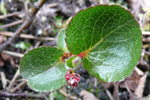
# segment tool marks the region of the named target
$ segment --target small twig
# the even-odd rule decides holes
[[[41,40],[41,41],[44,40],[51,41],[55,41],[56,39],[56,38],[42,37],[37,37],[32,35],[22,34],[21,33],[20,38],[30,39]],[[9,36],[13,36],[15,34],[13,32],[1,31],[0,34],[2,35]]]
[[[21,83],[11,90],[11,92],[15,92],[14,93],[16,92],[25,85],[26,85],[27,82],[26,81],[22,81]]]
[[[24,20],[19,20],[14,22],[1,26],[0,25],[0,29],[9,27],[17,25],[22,23],[23,21]]]
[[[20,27],[20,29],[19,27],[11,38],[9,38],[9,40],[5,42],[1,45],[0,46],[0,52],[2,52],[6,47],[7,46],[11,44],[15,39],[19,37],[23,30],[24,30],[29,27],[29,26],[32,22],[34,17],[38,11],[47,0],[42,0],[38,3],[40,4],[36,7],[33,7],[31,13],[31,19],[29,20],[30,19],[26,19],[24,22]]]
[[[139,74],[137,75],[143,76],[144,74],[144,72],[143,72],[136,66],[134,70]]]
[[[141,78],[139,82],[139,84],[136,90],[135,91],[136,96],[137,94],[137,97],[142,97],[145,85],[146,80],[148,73],[147,71]]]
[[[150,52],[146,51],[144,53],[149,56],[150,56]]]
[[[13,12],[15,13],[11,13],[6,15],[2,15],[1,14],[0,19],[3,19],[9,17],[15,16],[21,14],[23,12]]]
[[[147,11],[142,18],[140,20],[140,24],[141,30],[147,22],[146,18],[148,13]]]
[[[65,96],[68,97],[73,100],[77,100],[78,98],[67,94],[61,89],[59,89],[59,92]]]
[[[0,73],[2,82],[3,89],[5,89],[7,84],[7,80],[5,75],[4,72],[2,72]]]
[[[50,92],[50,100],[54,100],[53,96],[53,92]]]
[[[150,45],[148,44],[143,44],[142,47],[144,49],[146,49],[150,47]]]
[[[4,50],[3,52],[2,50],[2,53],[10,55],[16,57],[20,57],[21,58],[25,55],[23,54],[22,54],[14,52]]]
[[[51,3],[53,4],[48,4],[47,7],[52,8],[50,7],[55,7],[59,4],[57,3]]]
[[[148,31],[142,31],[142,35],[150,35],[150,32]]]
[[[29,16],[28,5],[27,1],[26,0],[22,2],[24,2],[25,10],[26,17],[27,16]]]
[[[16,82],[18,83],[24,81],[26,81],[26,79],[22,78],[21,79],[17,79]]]
[[[42,41],[38,41],[35,45],[34,48],[38,48],[41,42]]]
[[[97,82],[98,82],[97,78],[94,78],[94,87],[97,87]]]
[[[119,89],[118,88],[119,84],[120,83],[116,82],[114,84],[114,89],[113,96],[114,100],[119,100]]]
[[[6,79],[7,82],[10,83],[10,80]],[[1,76],[0,79],[1,80],[2,80]]]
[[[19,69],[18,69],[10,83],[8,87],[8,90],[11,89],[11,86],[12,88],[16,80],[20,74]]]
[[[131,92],[128,86],[127,82],[125,82],[125,86],[130,95],[130,99],[128,100],[141,100],[137,98],[136,95]]]
[[[12,93],[4,91],[0,91],[0,97],[4,97],[13,98],[26,98],[39,99],[46,99],[46,96],[43,94],[35,94],[24,92],[26,93]]]
[[[102,84],[103,87],[110,100],[114,100],[110,92],[105,86],[105,85]]]
[[[150,37],[142,37],[142,41],[143,43],[148,42],[150,42]]]
[[[150,42],[150,37],[146,37],[142,37],[142,42]],[[150,32],[148,31],[142,31],[142,34],[143,36],[148,35],[149,36],[150,34]]]
[[[134,95],[133,94],[130,90],[126,81],[125,80],[125,84],[126,88],[130,95]]]

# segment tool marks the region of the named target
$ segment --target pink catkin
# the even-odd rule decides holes
[[[66,80],[68,85],[72,87],[77,87],[80,81],[80,75],[76,73],[72,73],[71,71],[67,71],[66,75],[65,76]]]

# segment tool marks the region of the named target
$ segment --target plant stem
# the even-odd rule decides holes
[[[3,53],[11,56],[18,57],[22,58],[22,57],[25,55],[20,53],[9,51],[5,50],[1,52]]]
[[[0,25],[0,29],[5,28],[11,27],[22,23],[23,21],[24,20],[19,20],[14,22],[1,26]]]
[[[31,15],[30,19],[26,19],[20,27],[20,28],[17,29],[14,34],[10,39],[9,37],[9,40],[5,42],[1,45],[0,46],[0,52],[1,52],[9,45],[17,38],[19,37],[23,30],[27,29],[31,24],[33,20],[33,18],[34,18],[36,14],[42,6],[47,0],[41,0],[38,6],[37,7],[33,7],[31,13],[30,17]]]
[[[1,14],[0,19],[3,19],[9,17],[16,16],[24,12],[13,12],[15,13],[11,13],[6,15],[2,15]]]
[[[57,38],[44,37],[38,37],[31,35],[26,34],[22,34],[21,33],[20,38],[31,39],[42,40],[40,41],[44,40],[51,41],[55,41],[56,39]],[[6,36],[13,36],[15,34],[13,32],[3,31],[1,31],[0,34]]]
[[[0,91],[0,97],[4,97],[13,98],[27,98],[40,99],[46,99],[46,96],[43,94],[35,94],[24,92],[26,93],[12,93],[4,91]]]

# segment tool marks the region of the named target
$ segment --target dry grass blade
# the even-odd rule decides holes
[[[72,100],[78,100],[78,98],[70,95],[69,94],[65,94],[67,93],[65,92],[61,89],[59,89],[59,92],[65,96],[70,98]]]
[[[138,97],[142,97],[145,85],[146,79],[148,72],[146,72],[141,78],[139,82],[139,84],[135,92],[135,93],[137,96]]]
[[[142,35],[150,35],[150,32],[148,31],[142,31]]]
[[[7,89],[10,90],[11,88],[11,86],[12,88],[16,80],[20,74],[19,69],[18,69],[16,73],[10,83]]]
[[[0,29],[5,28],[11,27],[19,24],[23,23],[23,20],[19,20],[14,22],[1,26],[0,25]]]
[[[35,16],[36,14],[43,5],[43,4],[47,2],[47,0],[40,0],[39,5],[37,7],[33,7],[31,11],[31,16],[30,20],[28,19],[26,19],[20,27],[15,31],[14,35],[10,38],[9,39],[9,40],[5,42],[1,45],[0,46],[0,52],[2,52],[6,47],[7,46],[11,44],[12,42],[13,41],[17,38],[19,37],[23,30],[24,30],[30,26],[33,20],[32,20]]]
[[[5,76],[5,73],[3,72],[0,73],[1,75],[1,77],[3,89],[5,89],[7,84],[7,80]]]
[[[2,53],[7,54],[11,56],[18,57],[22,58],[24,55],[25,54],[22,54],[14,52],[4,50],[3,52],[2,50]]]
[[[21,38],[30,39],[41,40],[54,41],[56,40],[56,38],[42,37],[37,37],[32,35],[22,34],[20,36]],[[1,31],[0,34],[6,36],[13,36],[15,34],[13,32]]]
[[[24,85],[26,85],[27,82],[26,81],[22,81],[22,82],[12,89],[11,92],[15,92],[14,93],[21,89]]]
[[[23,12],[13,12],[15,13],[11,13],[6,15],[2,15],[1,14],[0,19],[3,19],[9,17],[15,16],[21,14]]]

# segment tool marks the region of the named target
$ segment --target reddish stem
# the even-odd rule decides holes
[[[66,59],[70,57],[72,54],[70,53],[64,53],[62,57],[62,59]]]
[[[81,53],[76,56],[80,56],[81,58],[85,58],[87,55],[89,51],[88,50],[86,51]]]

